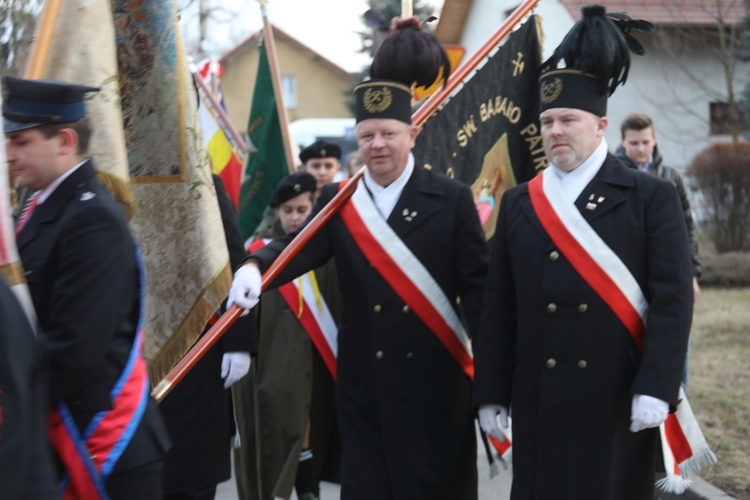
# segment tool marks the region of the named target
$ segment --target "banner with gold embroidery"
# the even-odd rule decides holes
[[[500,198],[505,190],[529,179],[548,165],[542,146],[538,120],[539,108],[539,89],[537,69],[541,63],[541,51],[537,24],[540,19],[536,16],[531,16],[506,39],[475,72],[422,127],[413,150],[417,165],[445,174],[471,186],[485,232],[488,238],[494,233]]]
[[[220,213],[197,113],[197,97],[179,34],[176,0],[66,0],[60,7],[42,77],[102,87],[101,92],[92,95],[86,106],[94,129],[90,151],[96,168],[120,176],[122,183],[100,176],[110,189],[115,185],[125,199],[130,196],[135,209],[131,227],[142,251],[147,275],[147,289],[144,354],[148,360],[151,380],[158,383],[199,337],[208,321],[226,296],[231,282],[231,272]]]

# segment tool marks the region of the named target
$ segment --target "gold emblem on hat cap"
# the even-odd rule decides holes
[[[380,113],[389,108],[392,103],[393,98],[391,90],[385,86],[380,88],[368,88],[365,92],[363,98],[363,104],[366,111],[370,113]]]
[[[551,82],[542,82],[541,87],[541,102],[545,104],[550,104],[557,100],[560,96],[562,92],[563,88],[563,84],[561,78],[556,78]]]

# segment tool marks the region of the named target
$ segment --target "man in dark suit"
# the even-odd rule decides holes
[[[550,69],[541,76],[541,139],[551,166],[539,177],[504,193],[493,245],[478,338],[475,342],[476,368],[474,402],[479,408],[480,423],[486,432],[499,436],[497,414],[505,428],[512,408],[514,474],[511,498],[571,498],[652,499],[660,425],[676,405],[692,310],[692,291],[687,236],[676,191],[669,182],[626,168],[608,152],[604,134],[608,124],[606,113],[608,75],[591,68],[574,66],[577,59],[560,49],[569,67],[563,70]],[[587,9],[576,28],[614,24],[597,9]],[[586,32],[582,42],[571,33],[570,38],[590,49]],[[604,46],[610,35],[598,35],[595,44]]]
[[[487,247],[469,187],[416,167],[411,152],[417,131],[410,121],[411,82],[392,80],[399,71],[388,72],[389,80],[373,71],[373,78],[355,88],[357,139],[367,170],[350,201],[321,230],[276,280],[280,284],[317,267],[335,256],[344,307],[342,325],[339,330],[336,405],[344,451],[341,494],[343,499],[386,499],[420,498],[462,500],[477,499],[476,441],[470,402],[473,368],[467,335],[460,320],[459,302],[471,332],[476,325],[486,269]],[[258,268],[265,269],[299,232],[274,241],[251,255],[249,262],[238,271],[228,300],[248,309],[254,305],[260,292]],[[405,20],[380,46],[380,63],[397,63],[394,51],[423,44],[416,39],[435,36],[420,29],[418,19]],[[313,217],[336,195],[338,184],[324,186],[313,210]],[[438,41],[429,38],[427,42],[441,50]]]
[[[59,497],[55,487],[52,459],[45,437],[47,401],[46,392],[47,382],[43,363],[32,328],[18,301],[4,279],[0,278],[0,417],[0,491],[5,498],[37,500],[52,500]]]
[[[32,81],[8,76],[3,78],[3,111],[9,167],[18,182],[36,190],[16,227],[18,248],[39,322],[39,339],[49,363],[50,421],[50,439],[56,451],[62,479],[71,495],[88,498],[106,495],[114,499],[161,498],[163,458],[168,446],[168,438],[155,404],[149,397],[148,375],[140,350],[142,338],[140,324],[143,311],[140,294],[143,279],[137,262],[136,251],[122,210],[96,178],[96,170],[86,154],[91,128],[85,115],[84,94],[98,89],[54,81]]]

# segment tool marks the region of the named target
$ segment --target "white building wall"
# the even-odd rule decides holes
[[[657,129],[657,141],[666,163],[682,170],[687,167],[695,154],[715,139],[709,136],[709,102],[721,100],[726,93],[722,69],[705,43],[683,44],[680,54],[663,52],[656,48],[648,35],[640,36],[648,53],[642,57],[633,55],[630,75],[625,86],[618,88],[608,103],[609,127],[606,136],[611,152],[615,151],[620,142],[619,124],[629,112],[644,112],[652,117]],[[474,0],[466,24],[461,43],[466,49],[468,59],[502,23],[509,9],[513,9],[521,3],[517,0]],[[547,58],[569,30],[575,21],[558,0],[541,0],[534,11],[542,18],[543,33],[543,58]],[[746,64],[744,70],[736,75],[736,93],[750,80],[750,72]],[[687,74],[680,66],[690,68]]]

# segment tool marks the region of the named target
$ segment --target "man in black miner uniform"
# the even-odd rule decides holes
[[[627,76],[628,45],[616,26],[599,5],[584,8],[582,17],[542,69],[540,119],[543,145],[551,166],[535,179],[507,191],[503,197],[494,239],[478,337],[475,342],[476,362],[474,402],[479,408],[480,425],[486,432],[498,435],[497,414],[506,428],[510,412],[513,418],[513,477],[511,498],[600,499],[653,499],[659,429],[671,408],[676,406],[692,311],[692,292],[687,234],[676,192],[670,182],[627,168],[608,152],[605,139],[607,95]],[[557,62],[564,58],[567,68],[556,70]]]
[[[335,256],[344,308],[338,339],[336,406],[344,453],[341,498],[362,500],[413,499],[476,500],[477,496],[476,441],[471,408],[471,353],[466,333],[459,320],[459,298],[471,333],[475,329],[486,272],[487,246],[470,190],[463,184],[415,167],[411,151],[417,131],[411,124],[411,83],[432,84],[440,70],[428,62],[443,61],[443,74],[448,75],[448,59],[438,40],[414,18],[401,21],[378,49],[369,79],[355,89],[358,146],[368,168],[354,195],[281,273],[279,284],[319,267]],[[245,308],[254,307],[260,292],[259,268],[267,268],[297,233],[299,229],[251,254],[249,262],[238,270],[228,300]],[[337,184],[324,186],[312,213],[316,214],[335,196]],[[429,47],[430,54],[412,54],[408,47]],[[426,64],[414,65],[415,58]]]
[[[8,76],[3,78],[3,111],[9,167],[18,182],[35,190],[17,224],[17,244],[39,323],[39,340],[48,360],[51,415],[60,415],[59,423],[50,434],[57,455],[60,473],[70,478],[66,486],[80,497],[106,492],[111,499],[161,499],[163,458],[170,443],[156,406],[149,396],[148,380],[136,335],[141,312],[140,293],[141,280],[134,245],[122,210],[96,178],[96,171],[86,152],[91,130],[85,114],[84,95],[99,89],[55,81],[32,81]],[[82,444],[94,426],[97,430],[79,455],[63,452],[65,439]],[[69,473],[87,469],[70,465],[79,460],[90,461],[99,472],[92,477]],[[106,425],[115,419],[128,425],[122,430],[104,432]]]

